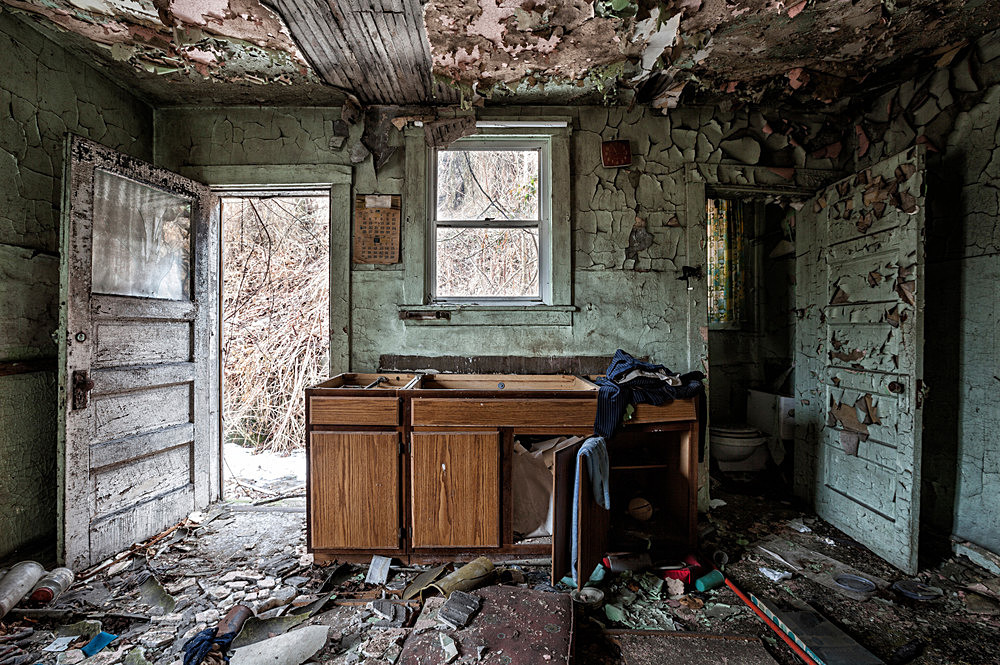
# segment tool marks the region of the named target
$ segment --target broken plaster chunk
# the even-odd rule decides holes
[[[220,617],[220,612],[215,609],[210,609],[196,613],[195,620],[200,623],[213,624],[218,622]]]
[[[458,649],[454,639],[444,633],[440,633],[439,636],[442,650],[444,657],[444,662],[450,662],[458,657]]]
[[[151,631],[140,635],[139,640],[140,644],[151,649],[161,648],[173,643],[176,637],[176,633],[169,631]]]
[[[453,629],[458,629],[466,626],[472,617],[480,607],[481,601],[479,596],[461,591],[454,591],[449,597],[445,604],[438,612],[438,620]]]
[[[312,625],[300,628],[291,632],[236,649],[231,659],[231,665],[297,665],[309,659],[323,648],[326,644],[330,626]]]
[[[72,649],[58,654],[56,660],[57,665],[74,665],[83,661],[87,656],[79,649]]]

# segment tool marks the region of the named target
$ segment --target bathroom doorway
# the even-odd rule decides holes
[[[747,480],[766,472],[778,472],[790,486],[792,429],[788,415],[794,378],[793,355],[795,321],[794,304],[795,259],[794,242],[794,207],[765,198],[709,198],[707,202],[707,263],[709,374],[709,415],[713,471],[721,471],[723,476]]]

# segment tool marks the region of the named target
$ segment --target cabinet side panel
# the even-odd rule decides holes
[[[311,492],[310,496],[312,544],[315,549],[358,548],[395,549],[399,547],[399,517],[398,434],[393,432],[346,432],[324,433],[313,432],[311,436],[310,456]]]
[[[411,476],[413,529],[412,543],[414,548],[446,547],[496,547],[500,545],[500,475],[499,471],[500,441],[498,431],[486,432],[414,432],[411,459]]]

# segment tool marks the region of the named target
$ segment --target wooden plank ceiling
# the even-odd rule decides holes
[[[265,0],[285,20],[294,39],[317,72],[328,83],[354,94],[362,104],[449,104],[459,101],[458,91],[433,79],[430,50],[423,19],[423,6],[419,0]]]

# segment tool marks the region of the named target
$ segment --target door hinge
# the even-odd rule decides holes
[[[90,392],[94,387],[94,382],[90,379],[88,370],[75,370],[72,375],[72,410],[79,410],[87,408],[89,401],[89,396]]]
[[[916,380],[915,407],[920,410],[928,396],[930,389],[928,385],[921,378]]]
[[[406,527],[399,527],[399,540],[401,541],[405,540],[407,532],[407,531]]]
[[[399,443],[399,451],[400,455],[405,455],[406,453],[406,442],[401,440]]]

